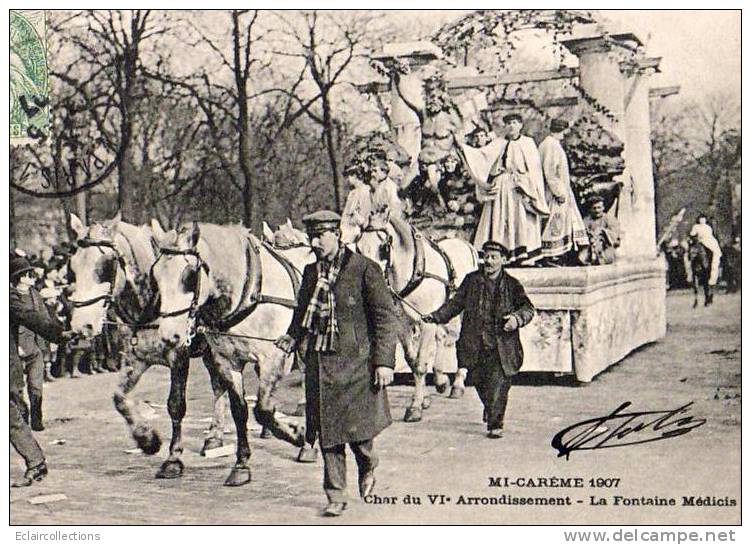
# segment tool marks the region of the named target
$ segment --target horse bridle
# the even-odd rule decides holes
[[[372,232],[377,234],[381,244],[382,256],[386,262],[386,266],[384,272],[387,282],[390,282],[391,274],[393,270],[392,248],[393,238],[392,234],[385,228],[369,225],[361,229],[361,233],[356,242],[356,247],[358,245],[363,233]]]
[[[118,262],[118,267],[113,267],[110,282],[110,287],[107,293],[82,301],[68,300],[73,308],[83,308],[94,304],[100,301],[104,301],[105,309],[112,303],[118,269],[120,266],[125,273],[125,260],[113,241],[84,238],[78,240],[76,243],[78,247],[83,248],[94,247],[100,250],[103,255],[107,255],[101,248],[110,248],[114,253],[114,260]]]
[[[197,262],[194,269],[197,274],[195,286],[192,290],[192,298],[190,304],[186,307],[172,311],[158,313],[158,318],[169,318],[188,314],[188,330],[186,336],[185,346],[188,347],[192,344],[192,340],[196,334],[195,322],[199,306],[199,300],[201,289],[201,276],[200,271],[203,270],[208,276],[210,269],[209,267],[195,248],[191,248],[183,250],[172,248],[160,248],[159,255],[150,270],[150,278],[154,278],[153,271],[156,264],[164,255],[175,256],[183,256],[188,264],[191,265],[187,257],[192,256],[196,258]]]

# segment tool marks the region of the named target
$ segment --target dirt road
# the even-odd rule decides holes
[[[45,409],[48,430],[36,435],[48,455],[50,476],[31,488],[11,490],[10,520],[12,524],[204,524],[432,523],[559,524],[737,523],[740,519],[741,361],[740,296],[718,295],[714,307],[691,309],[692,296],[685,292],[668,296],[668,336],[661,341],[637,351],[586,386],[573,386],[551,378],[525,377],[511,389],[506,436],[497,442],[484,438],[480,403],[473,389],[460,401],[437,397],[420,424],[395,423],[376,440],[381,459],[376,494],[381,500],[394,497],[397,503],[365,503],[353,498],[344,518],[333,520],[318,517],[326,499],[321,490],[321,463],[304,465],[293,462],[297,449],[273,439],[261,440],[255,427],[251,430],[253,482],[242,488],[222,487],[234,457],[207,459],[198,456],[211,404],[206,371],[196,362],[191,371],[186,432],[185,476],[177,481],[153,479],[167,448],[154,457],[123,452],[134,447],[110,399],[117,376],[111,374],[60,380],[46,386]],[[691,414],[707,423],[683,436],[633,446],[572,452],[569,460],[557,456],[550,441],[559,430],[582,420],[605,415],[627,400],[632,411],[663,411],[692,402]],[[146,374],[134,397],[157,404],[152,421],[168,443],[170,427],[166,406],[168,372],[155,368]],[[541,477],[582,478],[582,487],[519,487]],[[411,390],[405,385],[390,389],[394,417],[401,418]],[[552,498],[572,505],[497,505],[502,496],[508,502],[515,498]],[[27,500],[41,494],[65,493],[67,500],[32,506]],[[676,506],[622,505],[654,497],[675,500]],[[735,502],[735,506],[684,506],[684,497],[715,503]],[[490,477],[507,477],[516,484],[508,487],[488,487]],[[20,475],[22,461],[11,448],[11,475]],[[356,471],[350,459],[350,495],[356,496]],[[604,499],[608,505],[592,505],[591,497]],[[419,498],[421,504],[404,503],[407,496]],[[591,477],[611,480],[590,483]],[[443,504],[434,496],[444,494]],[[65,444],[49,444],[61,438]]]

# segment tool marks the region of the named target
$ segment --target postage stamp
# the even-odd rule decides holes
[[[9,126],[11,143],[22,143],[43,137],[47,132],[49,121],[49,101],[48,70],[46,40],[46,23],[44,10],[10,10],[10,107]]]

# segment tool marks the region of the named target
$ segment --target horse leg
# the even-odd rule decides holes
[[[133,390],[144,372],[150,367],[151,363],[128,355],[121,370],[117,389],[113,395],[113,401],[116,409],[124,418],[137,445],[145,454],[152,455],[158,452],[161,447],[161,440],[158,434],[146,420],[133,400],[128,398],[129,393]]]
[[[226,407],[228,400],[225,388],[216,371],[212,355],[204,355],[204,363],[209,373],[214,399],[214,409],[208,435],[204,441],[200,454],[205,457],[206,451],[221,447],[223,446],[223,437],[226,421]]]
[[[242,364],[236,368],[230,362],[223,358],[215,356],[216,362],[216,371],[220,380],[229,393],[230,407],[236,429],[237,441],[236,462],[230,474],[225,481],[225,486],[239,486],[249,483],[251,479],[251,473],[248,463],[251,454],[247,431],[248,413],[248,405],[245,399],[242,372]]]
[[[449,385],[449,380],[447,375],[441,371],[434,368],[433,370],[434,376],[434,385],[437,393],[442,395],[448,391]]]
[[[428,362],[433,360],[435,355],[436,330],[434,325],[426,324],[421,327],[419,335],[415,335],[405,346],[405,358],[414,375],[415,388],[410,406],[405,410],[404,422],[421,422],[423,409],[428,408],[432,402],[426,387],[426,379],[428,368]],[[414,343],[417,336],[418,342]]]
[[[184,469],[184,465],[180,458],[183,452],[182,441],[182,422],[186,412],[186,392],[189,369],[189,357],[177,359],[171,366],[171,374],[170,391],[168,401],[168,409],[172,422],[172,434],[169,457],[162,464],[155,478],[178,478],[182,476]]]
[[[698,286],[699,280],[696,273],[694,273],[694,277],[692,283],[692,285],[694,293],[695,298],[694,296],[693,308],[696,308],[698,305]]]
[[[457,371],[451,391],[449,398],[453,399],[459,399],[463,397],[465,389],[465,382],[467,375],[467,368],[459,368]]]
[[[710,306],[713,302],[713,292],[712,287],[709,283],[708,277],[704,285],[705,306]]]
[[[258,400],[254,409],[254,415],[259,424],[267,429],[277,438],[303,448],[305,444],[305,438],[304,428],[279,418],[276,413],[276,408],[272,400],[272,394],[277,384],[283,375],[287,355],[280,350],[275,348],[267,355],[262,355],[259,359],[259,383]]]

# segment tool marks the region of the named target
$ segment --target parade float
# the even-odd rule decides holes
[[[424,142],[424,132],[414,106],[424,104],[425,88],[447,93],[464,124],[463,133],[498,129],[502,117],[511,111],[521,114],[525,121],[524,132],[539,143],[551,118],[564,117],[572,126],[563,143],[569,160],[573,187],[581,212],[587,199],[595,194],[604,198],[608,214],[620,223],[622,241],[614,264],[593,266],[545,267],[515,267],[510,272],[521,281],[538,312],[534,321],[520,331],[525,353],[523,371],[571,375],[585,383],[641,346],[662,339],[666,331],[664,263],[656,257],[654,188],[650,135],[650,99],[678,92],[673,88],[650,89],[650,76],[658,71],[660,59],[646,57],[642,41],[634,33],[620,29],[589,12],[565,10],[490,10],[470,13],[441,28],[426,41],[387,44],[370,59],[376,75],[373,82],[359,86],[379,108],[389,128],[386,138],[398,144],[404,175],[401,187],[408,203],[407,217],[410,223],[435,240],[453,236],[471,240],[480,213],[472,182],[447,146]],[[435,364],[448,372],[456,369],[453,346],[446,342]],[[420,189],[440,187],[435,199],[421,198]]]

